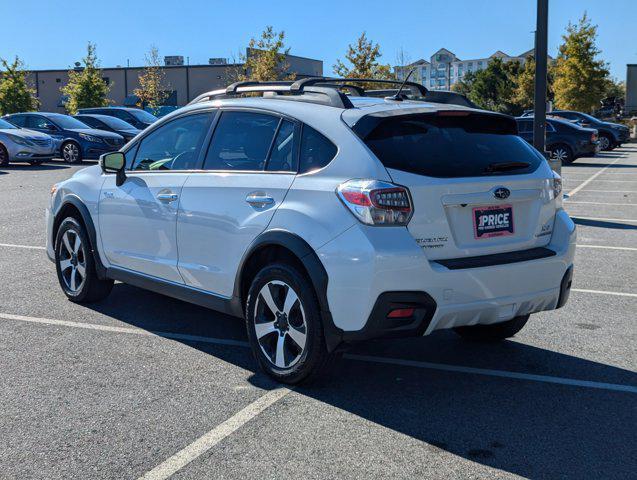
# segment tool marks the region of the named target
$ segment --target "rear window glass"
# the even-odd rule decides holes
[[[387,168],[394,169],[416,174],[440,178],[524,174],[536,170],[544,158],[516,134],[516,128],[511,119],[484,114],[472,114],[465,116],[446,116],[427,114],[416,114],[372,119],[357,124],[354,129],[360,136],[363,129],[370,133],[361,135],[366,144]]]

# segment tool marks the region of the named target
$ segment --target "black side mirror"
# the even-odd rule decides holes
[[[100,156],[100,165],[104,173],[116,173],[116,185],[120,186],[126,181],[125,168],[126,163],[124,154],[121,152],[110,152],[112,153],[107,153]]]

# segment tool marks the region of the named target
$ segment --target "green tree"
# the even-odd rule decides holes
[[[68,97],[66,108],[70,114],[76,114],[79,108],[107,106],[109,102],[107,96],[110,90],[110,86],[103,80],[99,66],[99,62],[96,55],[96,45],[89,42],[87,48],[87,55],[82,60],[84,67],[79,70],[71,70],[69,73],[69,83],[60,90]]]
[[[289,73],[289,65],[286,61],[286,57],[290,49],[285,47],[285,31],[275,32],[272,26],[268,26],[261,34],[259,39],[252,38],[249,43],[244,61],[244,65],[243,72],[237,72],[238,80],[270,81],[283,80],[290,80],[294,78],[294,74]]]
[[[22,63],[16,55],[14,60],[10,63],[4,59],[0,59],[3,70],[0,74],[0,114],[7,114],[35,110],[39,103],[36,97],[36,91],[28,85],[26,78],[27,72],[24,71]]]
[[[510,62],[504,62],[499,58],[493,58],[489,63],[486,68],[475,73],[470,77],[465,79],[464,84],[459,87],[461,89],[468,89],[468,96],[475,104],[484,109],[515,115],[520,114],[521,110],[514,100],[514,93],[517,87],[517,78],[521,69],[520,63],[516,61]]]
[[[382,55],[379,44],[367,39],[365,31],[357,40],[355,45],[349,44],[347,52],[345,56],[345,62],[339,59],[333,67],[333,71],[338,77],[353,78],[392,79],[394,78],[389,64],[381,64],[379,61]]]
[[[474,72],[469,71],[463,75],[462,79],[455,83],[451,86],[451,90],[464,95],[469,98],[476,76]]]
[[[591,24],[586,12],[576,25],[569,23],[566,33],[563,37],[564,42],[560,47],[554,71],[555,79],[554,83],[556,108],[590,112],[599,107],[601,101],[604,96],[608,83],[609,71],[605,62],[597,57],[601,52],[596,45],[597,31],[597,26]]]
[[[529,56],[524,65],[520,70],[516,80],[516,86],[513,98],[513,103],[522,110],[532,109],[534,106],[535,80],[535,69],[536,63],[534,57]],[[552,101],[554,97],[553,88],[553,67],[549,66],[547,77],[547,99]]]
[[[626,95],[626,87],[625,82],[616,80],[618,79],[608,78],[606,82],[603,98],[615,97],[616,98],[624,98]]]
[[[158,109],[163,103],[167,96],[165,84],[165,75],[161,65],[161,61],[157,47],[152,46],[145,57],[146,61],[146,66],[143,71],[138,77],[139,84],[139,88],[134,89],[134,93],[138,98],[138,106],[141,108],[149,107],[156,115]]]

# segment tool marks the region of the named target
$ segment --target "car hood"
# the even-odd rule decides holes
[[[604,122],[604,125],[609,127],[614,128],[624,129],[629,128],[624,125],[616,123],[608,122]]]
[[[42,140],[51,138],[49,135],[35,131],[26,129],[0,129],[0,133],[4,133],[8,134],[27,139],[35,139]]]
[[[97,137],[102,138],[108,138],[119,139],[123,138],[119,134],[96,129],[92,129],[86,128],[88,129],[72,129],[68,130],[78,133],[83,133]]]

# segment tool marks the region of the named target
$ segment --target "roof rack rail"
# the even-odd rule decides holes
[[[214,90],[202,94],[191,101],[188,105],[210,100],[224,98],[231,96],[249,93],[272,93],[280,95],[279,99],[305,101],[324,104],[344,109],[353,108],[353,104],[346,94],[340,90],[349,89],[360,96],[366,96],[364,87],[355,84],[366,83],[375,83],[400,85],[404,83],[396,80],[384,80],[364,78],[309,77],[294,81],[248,81],[236,82],[223,89]],[[413,82],[405,82],[405,86],[416,89],[419,94],[424,97],[428,91],[423,85]]]

